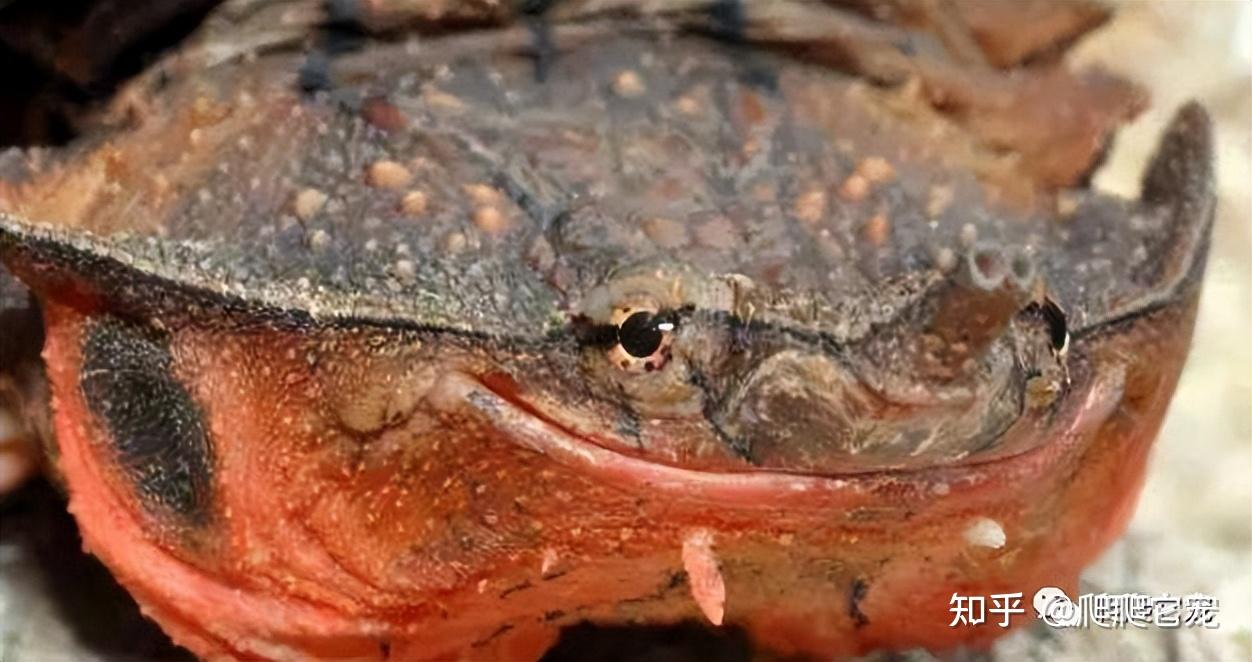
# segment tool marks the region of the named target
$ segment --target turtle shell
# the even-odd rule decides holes
[[[262,31],[241,44],[238,25],[219,16],[190,47],[156,65],[121,97],[130,113],[120,127],[85,138],[69,154],[33,159],[5,190],[3,237],[8,252],[62,264],[136,307],[187,308],[185,299],[320,321],[360,320],[488,334],[541,336],[560,329],[593,287],[621,272],[660,262],[686,265],[703,274],[734,275],[757,286],[759,314],[849,341],[886,322],[978,247],[993,247],[1029,280],[1039,275],[1079,328],[1118,317],[1155,298],[1181,275],[1162,254],[1195,254],[1199,224],[1172,224],[1169,214],[1092,194],[1080,186],[1113,127],[1142,104],[1134,87],[1096,75],[1076,78],[1053,66],[1030,67],[1010,77],[989,66],[967,66],[925,31],[884,26],[838,10],[792,5],[746,6],[734,20],[684,4],[638,16],[578,2],[557,12],[542,32],[511,22],[489,31],[453,32],[390,43],[370,42],[340,56],[288,47],[290,33]],[[828,61],[842,47],[867,61],[837,69]]]

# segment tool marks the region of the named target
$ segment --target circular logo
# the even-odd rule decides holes
[[[1079,624],[1081,616],[1079,608],[1062,590],[1056,587],[1043,587],[1037,591],[1033,598],[1033,604],[1038,618],[1050,626],[1057,628],[1073,627]]]

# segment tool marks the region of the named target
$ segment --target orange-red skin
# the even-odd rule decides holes
[[[360,359],[361,334],[337,331],[335,349],[313,368],[307,352],[327,339],[268,329],[232,334],[185,328],[172,332],[176,372],[204,406],[215,445],[216,509],[209,525],[192,531],[142,508],[107,459],[105,436],[85,408],[78,386],[81,337],[94,305],[47,298],[45,358],[52,387],[60,464],[86,547],[101,559],[175,641],[206,658],[328,657],[418,659],[534,659],[555,639],[561,626],[577,622],[656,623],[703,618],[680,572],[682,537],[696,527],[711,530],[726,586],[726,623],[745,627],[758,645],[779,652],[839,657],[884,648],[982,646],[1008,631],[996,625],[949,627],[951,594],[1022,593],[1026,614],[1013,617],[1014,628],[1035,621],[1029,598],[1042,585],[1075,591],[1079,572],[1122,532],[1137,500],[1147,459],[1189,344],[1195,293],[1183,301],[1076,341],[1074,398],[1044,444],[1022,454],[991,462],[918,471],[857,474],[805,494],[752,503],[720,503],[601,479],[519,446],[468,414],[442,414],[419,433],[347,442],[328,428],[322,415],[329,390],[367,378],[388,379],[388,369]],[[1006,533],[1000,549],[971,545],[962,533],[977,516],[995,519]]]

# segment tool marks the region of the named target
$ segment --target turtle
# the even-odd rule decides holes
[[[956,594],[1028,597],[1044,586],[1073,592],[1080,571],[1123,531],[1189,345],[1214,209],[1211,122],[1196,102],[1177,109],[1132,201],[1092,190],[1088,180],[1117,128],[1146,103],[1137,87],[1100,72],[1070,73],[1058,56],[1103,15],[1084,4],[1018,7],[904,2],[501,2],[232,0],[215,9],[192,36],[128,83],[99,123],[66,146],[6,159],[0,189],[0,251],[5,277],[6,389],[49,452],[86,544],[175,642],[204,658],[535,659],[572,625],[633,626],[697,622],[741,629],[761,651],[813,657],[985,645],[1008,627],[950,628]]]

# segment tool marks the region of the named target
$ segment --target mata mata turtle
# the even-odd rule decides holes
[[[952,594],[1032,593],[1042,585],[1074,589],[1079,571],[1120,533],[1133,507],[1148,453],[1188,348],[1212,212],[1210,127],[1201,107],[1184,106],[1162,137],[1137,201],[1111,198],[1085,184],[1116,126],[1142,106],[1137,89],[1104,75],[1068,73],[1056,57],[1092,23],[1072,5],[1037,10],[1051,19],[924,12],[927,3],[649,2],[575,1],[551,3],[227,2],[188,41],[129,84],[98,125],[67,147],[7,159],[0,196],[0,257],[37,303],[43,332],[7,328],[7,392],[48,446],[86,543],[174,640],[204,658],[519,658],[539,656],[569,624],[668,624],[691,619],[742,628],[761,649],[816,657],[921,645],[936,650],[989,641],[1002,627],[949,628]],[[43,337],[40,380],[16,340]]]

